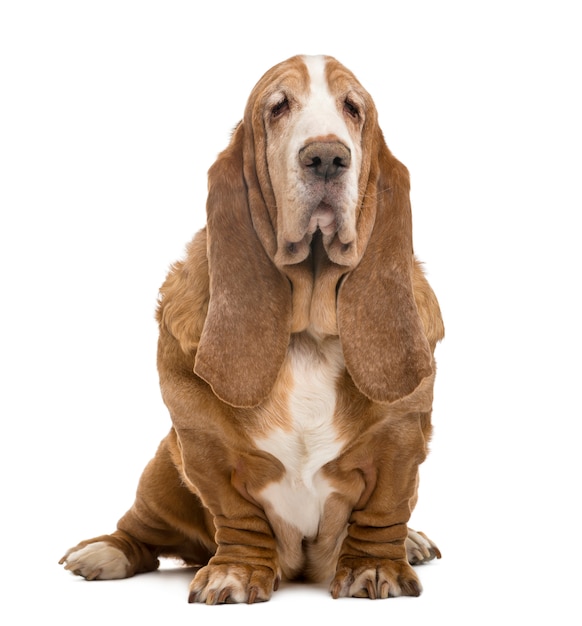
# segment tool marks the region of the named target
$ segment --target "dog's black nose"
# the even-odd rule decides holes
[[[299,152],[299,158],[302,166],[311,171],[314,176],[328,180],[337,176],[349,168],[351,161],[351,154],[349,149],[342,143],[338,141],[317,141],[304,146]]]

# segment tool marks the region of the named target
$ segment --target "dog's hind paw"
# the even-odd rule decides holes
[[[100,541],[82,546],[78,546],[68,551],[58,563],[65,565],[65,569],[88,580],[102,580],[119,579],[127,577],[130,563],[124,553],[119,549],[104,541]]]
[[[439,548],[423,533],[415,531],[409,528],[408,531],[408,536],[405,543],[406,551],[408,560],[411,565],[416,565],[425,563],[435,558],[440,559],[441,555]]]

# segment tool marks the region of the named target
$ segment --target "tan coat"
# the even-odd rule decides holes
[[[430,436],[435,346],[444,334],[438,303],[413,255],[408,171],[390,154],[380,130],[373,101],[352,74],[332,58],[310,60],[297,56],[267,71],[251,93],[244,116],[227,147],[210,170],[206,228],[196,235],[184,260],[173,267],[162,288],[157,318],[160,327],[158,366],[162,393],[174,425],[142,476],[134,505],[118,523],[118,531],[77,545],[64,556],[68,569],[88,578],[117,578],[156,568],[158,556],[176,556],[201,567],[191,585],[190,600],[213,603],[267,600],[281,577],[330,580],[332,596],[418,595],[422,588],[410,564],[441,555],[431,541],[406,527],[417,497],[418,465],[426,458]],[[289,143],[297,140],[296,120],[308,110],[320,66],[325,76],[327,101],[337,103],[337,132],[301,138],[302,144],[340,150],[333,161],[347,171],[314,173],[313,149],[297,175],[285,163]],[[322,180],[337,187],[316,208],[304,209],[299,198]],[[355,210],[343,207],[352,194]],[[356,182],[348,190],[348,173]]]

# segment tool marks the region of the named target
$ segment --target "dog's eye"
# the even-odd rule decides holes
[[[344,102],[344,110],[348,115],[354,119],[359,119],[360,115],[359,109],[358,108],[353,102],[348,99],[347,98]]]
[[[289,102],[286,96],[284,98],[277,103],[277,104],[272,107],[271,112],[271,117],[275,119],[279,117],[289,109]]]

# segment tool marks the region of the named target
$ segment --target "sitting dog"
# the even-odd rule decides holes
[[[119,520],[116,532],[79,543],[62,557],[67,569],[89,580],[123,578],[158,568],[158,557],[177,557],[199,568],[190,586],[189,601],[212,603],[267,601],[282,579],[329,580],[332,597],[383,597],[420,594],[422,587],[411,565],[441,556],[431,539],[406,527],[417,498],[418,468],[428,453],[435,368],[433,350],[444,334],[439,305],[413,253],[408,171],[387,149],[371,97],[348,69],[329,56],[296,56],[270,69],[257,83],[230,142],[210,169],[206,227],[195,235],[184,260],[174,265],[161,289],[157,318],[159,325],[158,366],[162,395],[172,417],[172,428],[143,472],[132,508]]]

